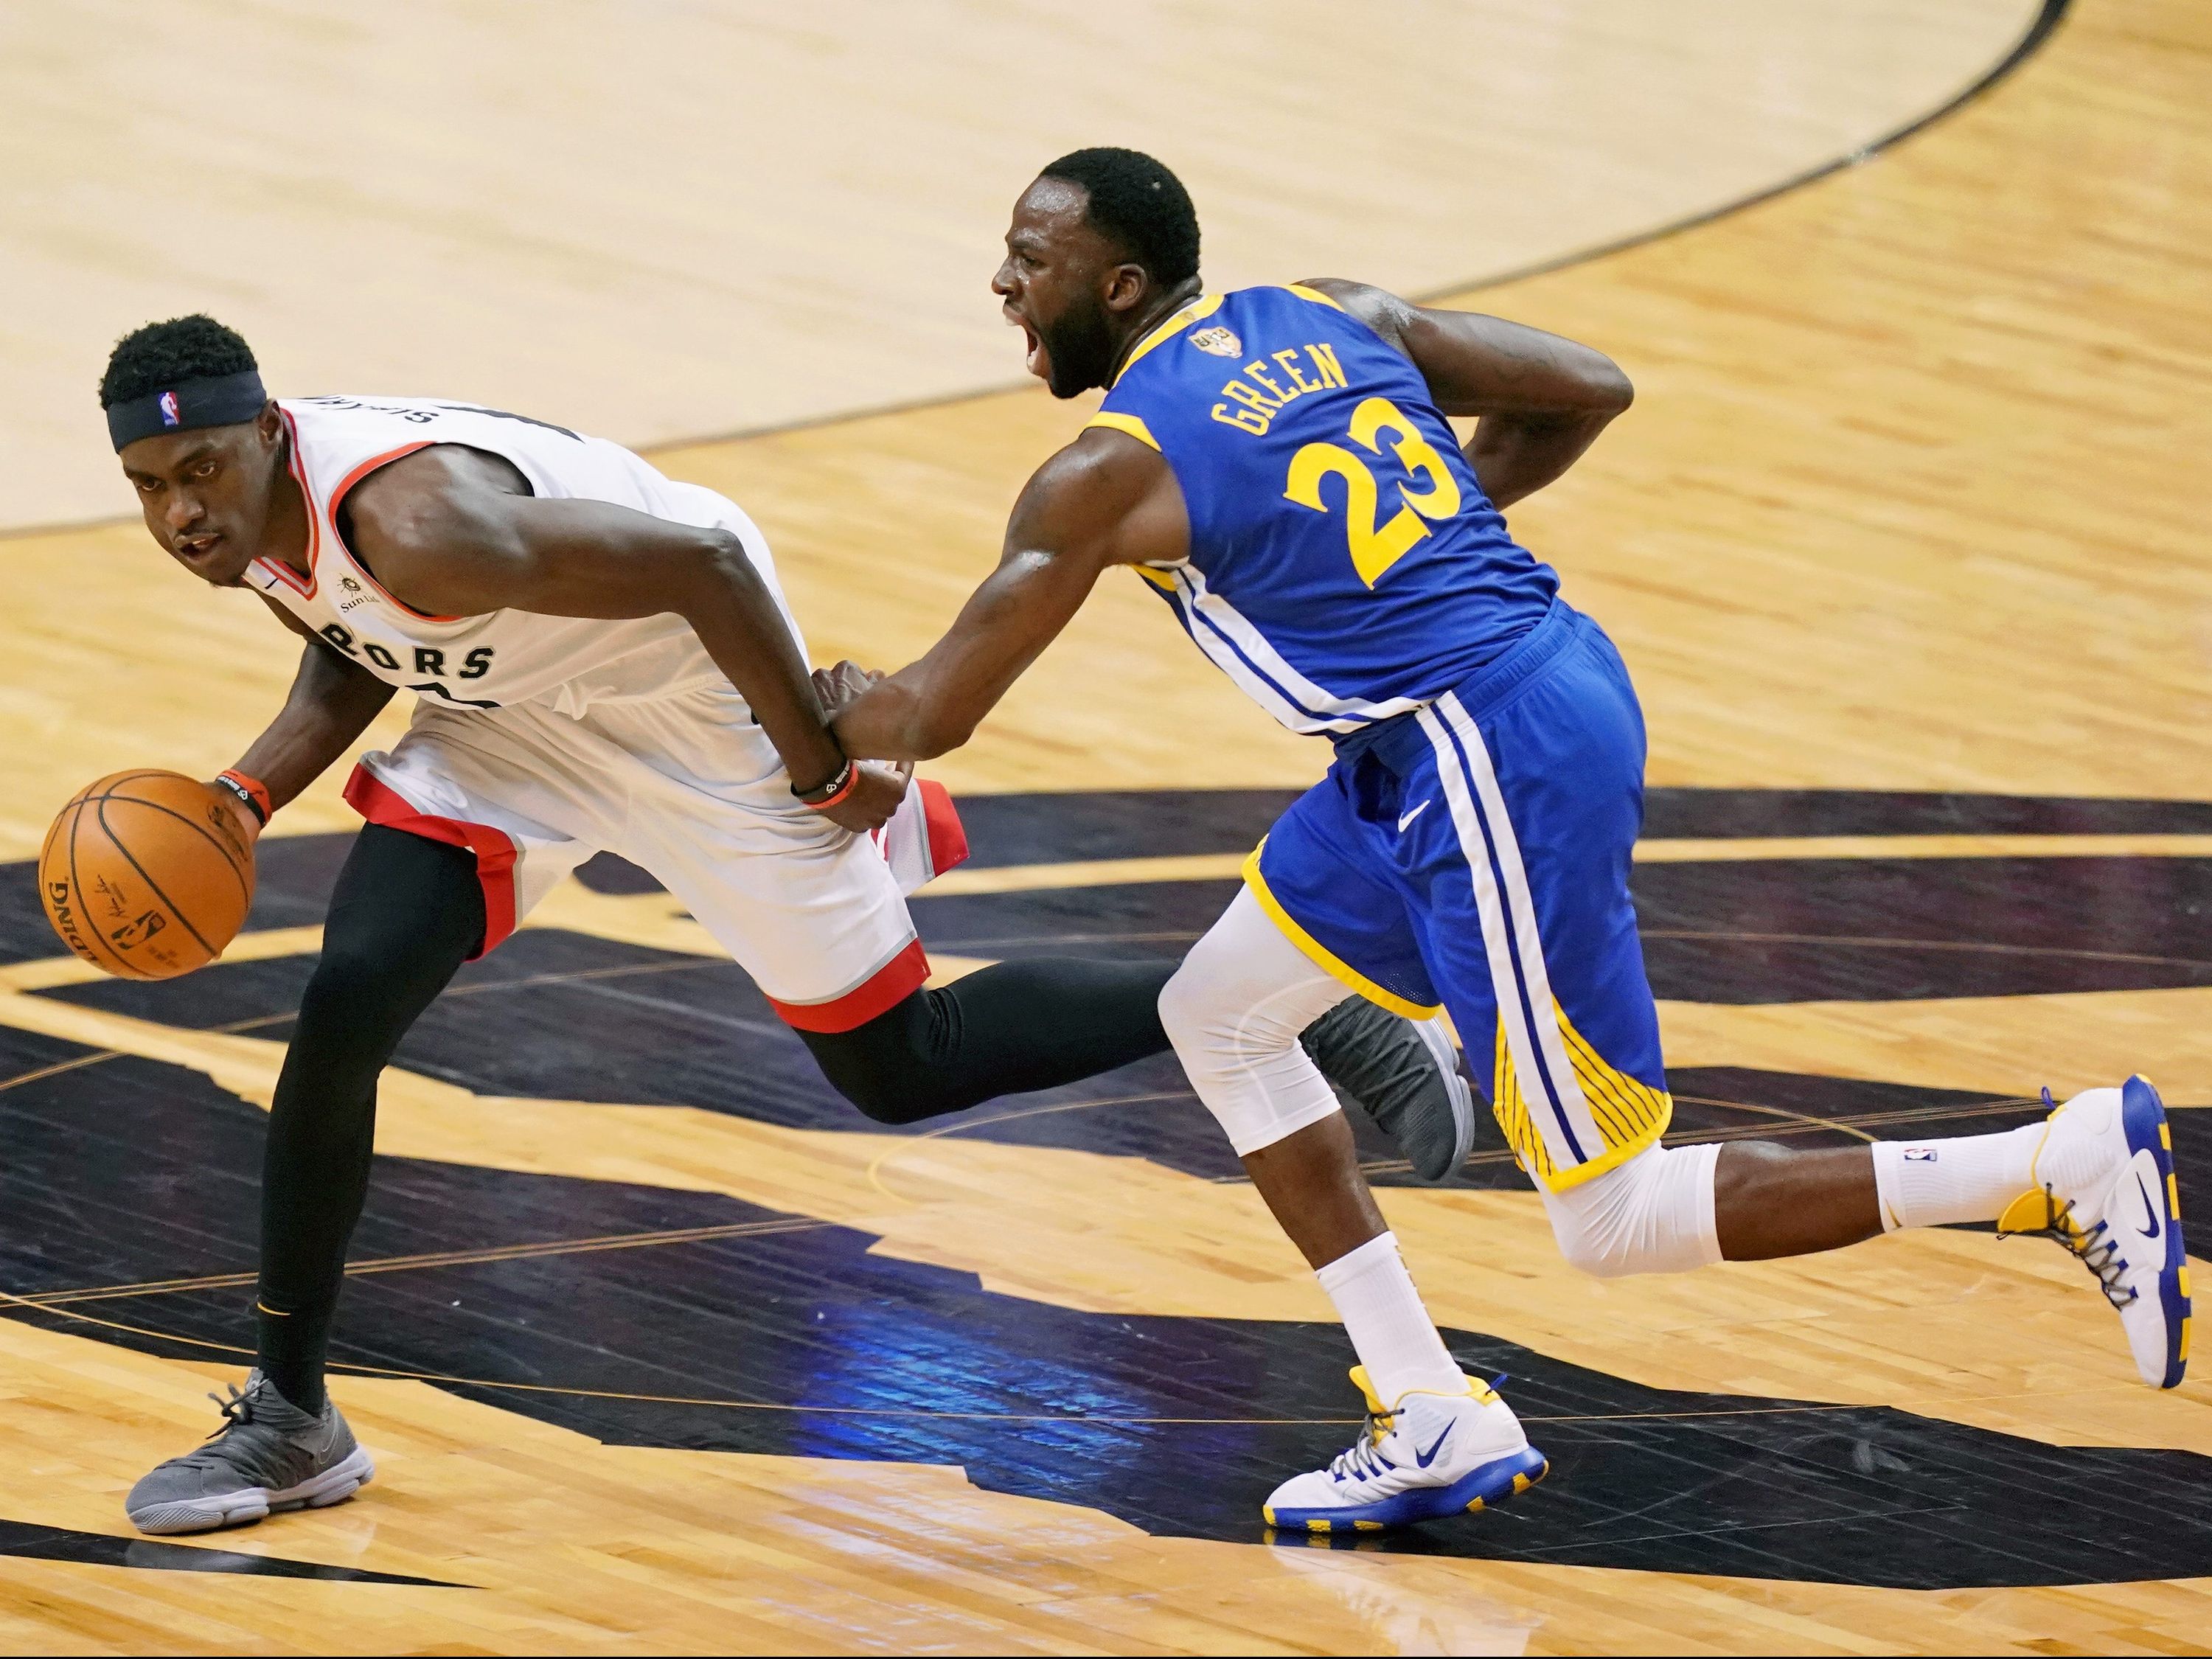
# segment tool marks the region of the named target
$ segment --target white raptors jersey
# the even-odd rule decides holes
[[[726,682],[684,618],[669,613],[631,620],[572,618],[509,610],[467,617],[431,617],[411,610],[386,591],[346,546],[337,523],[346,493],[379,467],[428,445],[453,444],[487,452],[511,462],[540,498],[605,501],[689,526],[724,528],[738,536],[798,641],[762,534],[736,506],[711,490],[672,481],[620,446],[535,420],[468,404],[426,399],[326,397],[278,402],[291,439],[291,465],[310,519],[307,577],[277,560],[257,559],[246,579],[331,645],[385,681],[441,703],[487,708],[540,701],[574,715],[597,702],[662,697]]]

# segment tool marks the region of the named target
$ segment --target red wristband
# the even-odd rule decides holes
[[[801,801],[810,810],[820,812],[830,809],[845,799],[853,792],[860,778],[860,769],[857,763],[848,759],[842,777],[836,781],[836,787],[831,793],[819,799]]]
[[[273,813],[270,794],[265,785],[259,781],[234,769],[220,773],[217,781],[227,784],[264,828]]]

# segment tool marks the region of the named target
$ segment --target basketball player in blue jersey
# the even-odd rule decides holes
[[[1178,1054],[1279,1220],[1317,1271],[1358,1354],[1370,1426],[1331,1466],[1285,1481],[1264,1505],[1270,1523],[1320,1530],[1388,1526],[1479,1508],[1522,1490],[1547,1468],[1504,1401],[1448,1356],[1358,1170],[1349,1131],[1297,1034],[1350,984],[1383,1006],[1416,1016],[1448,1010],[1511,1149],[1538,1188],[1567,1259],[1603,1276],[1829,1250],[1896,1227],[1979,1221],[2050,1234],[2086,1263],[2118,1313],[2143,1380],[2169,1389],[2182,1380],[2190,1302],[2164,1107],[2142,1078],[2078,1095],[2033,1126],[1983,1137],[1830,1150],[1749,1142],[1666,1146],[1671,1106],[1627,878],[1641,821],[1644,725],[1626,669],[1602,629],[1559,597],[1559,577],[1512,540],[1500,511],[1563,474],[1632,400],[1626,377],[1593,349],[1495,318],[1418,307],[1372,287],[1331,279],[1209,295],[1198,279],[1198,222],[1183,187],[1159,162],[1129,150],[1088,149],[1054,161],[1018,200],[994,289],[1029,341],[1029,368],[1062,398],[1106,386],[1103,408],[1028,484],[1014,509],[1001,562],[927,656],[885,678],[843,665],[826,682],[847,754],[923,760],[962,743],[1113,565],[1133,566],[1207,655],[1284,725],[1335,744],[1330,773],[1285,815],[1247,865],[1245,888],[1166,986],[1160,1010]],[[1464,448],[1447,422],[1478,417]]]

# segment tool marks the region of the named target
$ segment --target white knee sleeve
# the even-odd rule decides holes
[[[1240,1157],[1259,1150],[1340,1109],[1335,1097],[1298,1042],[1304,1029],[1352,994],[1293,946],[1245,889],[1188,955],[1160,994],[1162,1021],[1196,1093],[1221,1123]]]
[[[1714,1184],[1718,1143],[1671,1148],[1656,1144],[1611,1170],[1559,1193],[1541,1194],[1560,1249],[1569,1263],[1598,1277],[1613,1277],[1643,1273],[1683,1271],[1722,1260],[1717,1235]]]

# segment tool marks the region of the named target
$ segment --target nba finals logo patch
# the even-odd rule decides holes
[[[1217,325],[1194,331],[1188,337],[1191,343],[1199,349],[1212,355],[1232,358],[1241,356],[1243,349],[1240,338],[1225,326]]]
[[[174,428],[180,424],[181,416],[178,399],[174,391],[164,391],[158,400],[158,407],[165,427]]]

